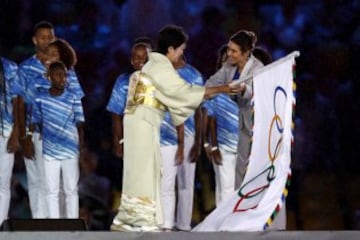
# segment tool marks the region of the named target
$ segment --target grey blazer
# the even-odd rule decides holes
[[[242,134],[252,135],[252,128],[253,124],[252,113],[251,99],[253,94],[253,78],[250,78],[246,83],[246,92],[242,95],[237,95],[236,97],[239,108],[239,129]],[[231,82],[237,68],[236,66],[233,66],[226,62],[219,70],[206,81],[205,86],[216,86]],[[254,71],[264,66],[261,61],[256,58],[252,54],[240,74],[241,77],[244,77],[254,73]]]

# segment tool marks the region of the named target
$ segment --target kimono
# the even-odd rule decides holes
[[[201,104],[205,93],[205,88],[200,86],[190,84],[180,77],[170,61],[164,54],[155,53],[149,53],[149,60],[140,71],[134,72],[130,78],[127,102],[124,118],[124,159],[122,195],[118,213],[114,219],[110,230],[127,231],[154,231],[158,230],[162,223],[162,215],[160,199],[161,160],[160,155],[160,126],[166,111],[169,111],[174,124],[176,126],[181,124],[194,113],[195,109]]]

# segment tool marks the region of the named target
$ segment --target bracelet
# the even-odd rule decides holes
[[[122,140],[119,140],[119,143],[120,145],[124,143],[124,139],[120,139]]]
[[[218,147],[216,146],[212,147],[211,150],[212,152],[218,150]]]
[[[203,145],[205,148],[210,146],[209,142],[205,142]]]
[[[30,137],[34,137],[33,136],[32,132],[28,132],[22,137],[21,138],[21,139],[25,139],[30,136]]]

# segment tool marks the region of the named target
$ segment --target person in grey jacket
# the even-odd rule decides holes
[[[253,74],[255,70],[264,67],[263,63],[252,55],[252,51],[255,47],[257,39],[255,33],[245,30],[240,30],[230,37],[228,44],[227,54],[228,58],[226,63],[213,75],[206,81],[205,86],[216,86],[236,80],[244,78]],[[233,96],[233,99],[238,103],[239,109],[239,138],[237,150],[238,154],[235,171],[235,190],[241,186],[245,174],[251,147],[251,141],[253,124],[251,99],[253,94],[253,78],[251,77],[241,84],[241,90],[239,94]]]

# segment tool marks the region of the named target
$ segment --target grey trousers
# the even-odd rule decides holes
[[[243,181],[248,163],[248,159],[250,152],[251,137],[249,133],[246,131],[241,131],[240,129],[240,132],[237,150],[237,158],[235,170],[235,189],[238,189],[241,185]]]

